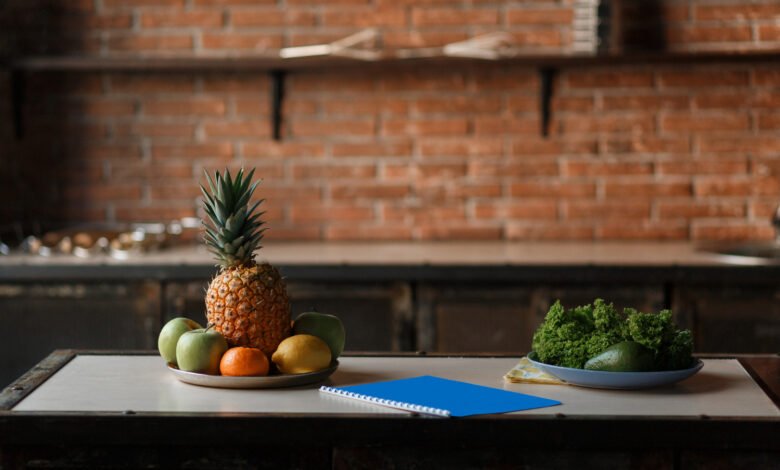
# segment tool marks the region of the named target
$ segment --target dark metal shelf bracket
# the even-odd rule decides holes
[[[554,91],[554,82],[558,72],[557,68],[551,68],[547,67],[539,69],[540,87],[540,129],[542,137],[548,137],[550,132],[551,112],[551,103]]]
[[[272,70],[269,74],[271,81],[271,135],[275,141],[280,141],[282,132],[283,114],[282,112],[285,88],[284,89],[286,72],[282,70]]]
[[[10,73],[11,103],[11,107],[14,130],[15,137],[20,141],[24,135],[23,120],[23,111],[25,100],[25,75],[24,71],[17,69],[12,69]]]

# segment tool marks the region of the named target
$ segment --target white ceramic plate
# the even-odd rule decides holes
[[[168,368],[176,378],[185,383],[202,386],[218,388],[247,389],[276,388],[299,386],[324,381],[338,368],[339,362],[335,361],[328,368],[315,372],[300,374],[283,374],[255,377],[235,377],[205,374],[183,371],[168,363]]]
[[[703,366],[702,360],[697,359],[692,367],[687,369],[667,371],[635,372],[619,372],[597,371],[556,366],[546,364],[538,361],[535,352],[530,352],[528,356],[529,361],[535,366],[545,372],[573,385],[594,388],[617,389],[641,389],[657,387],[673,384],[688,378],[697,373]]]

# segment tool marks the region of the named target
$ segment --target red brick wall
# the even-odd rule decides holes
[[[0,73],[0,183],[13,202],[0,208],[5,221],[22,217],[59,222],[157,220],[196,214],[202,170],[254,165],[265,180],[258,193],[265,197],[270,239],[735,239],[772,237],[768,215],[780,201],[780,61],[694,65],[610,65],[564,68],[555,80],[550,138],[539,137],[539,85],[535,68],[494,64],[458,68],[358,69],[291,73],[288,77],[282,143],[270,139],[268,80],[262,73],[33,73],[27,82],[23,141],[12,136],[8,75]],[[106,55],[133,52],[188,54],[249,52],[334,39],[371,25],[380,25],[385,45],[392,47],[435,45],[496,29],[512,31],[523,43],[564,52],[570,45],[571,1],[493,2],[432,0],[400,1],[95,0],[66,2],[34,0],[15,10],[11,25],[24,27],[6,42],[16,54],[79,52]],[[668,50],[780,49],[780,2],[733,1],[643,2],[643,10],[627,9],[626,49],[639,48],[653,27]],[[658,22],[635,22],[653,13]]]
[[[691,51],[777,49],[779,40],[777,19],[780,14],[780,3],[776,0],[680,0],[622,0],[623,8],[623,40],[626,49],[634,49],[661,46],[670,51]]]
[[[481,0],[40,0],[5,0],[5,20],[0,18],[0,27],[6,23],[17,31],[12,42],[15,52],[31,53],[84,52],[105,55],[136,53],[214,54],[271,51],[282,46],[309,44],[337,39],[365,27],[380,27],[386,47],[432,46],[463,39],[479,33],[500,30],[512,32],[519,44],[551,51],[567,50],[572,41],[573,0],[485,1]],[[720,50],[780,48],[780,3],[775,0],[609,0],[619,6],[625,49],[662,46],[668,50]]]

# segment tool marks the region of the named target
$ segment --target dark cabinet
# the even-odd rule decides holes
[[[408,350],[413,347],[413,308],[410,284],[400,282],[392,283],[320,283],[288,282],[288,291],[291,299],[293,318],[306,311],[316,311],[338,316],[343,322],[346,332],[345,351],[395,351]]]
[[[679,286],[675,291],[673,308],[683,320],[684,324],[694,332],[695,350],[701,352],[736,353],[776,353],[780,351],[780,286],[713,286]]]
[[[190,318],[205,326],[207,324],[205,312],[205,297],[208,286],[208,281],[202,281],[178,282],[168,282],[163,285],[163,324],[173,318],[178,317],[185,317]]]
[[[536,289],[534,297],[536,312],[541,321],[551,305],[558,299],[566,308],[592,303],[595,299],[599,298],[612,303],[620,310],[629,307],[645,312],[658,312],[665,307],[664,287],[660,284],[622,284],[618,285],[602,284],[592,284],[588,285],[576,284],[541,286]]]
[[[7,384],[44,358],[55,349],[154,349],[160,327],[160,286],[157,282],[122,283],[89,283],[72,284],[0,284],[0,321],[3,326],[0,336],[0,386]]]
[[[623,286],[570,284],[566,285],[523,285],[511,284],[497,285],[463,284],[425,284],[418,287],[417,320],[418,348],[429,351],[446,352],[526,352],[530,350],[532,335],[543,320],[550,306],[559,299],[566,308],[589,303],[599,297],[614,303],[619,308],[630,306],[645,311],[656,312],[664,307],[664,290],[662,285],[627,285]]]
[[[418,349],[439,352],[519,352],[528,350],[530,343],[530,336],[538,322],[532,305],[533,289],[505,285],[503,286],[444,285],[420,285],[418,292],[417,325]]]

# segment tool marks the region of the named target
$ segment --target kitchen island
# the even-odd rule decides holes
[[[324,383],[335,387],[428,374],[559,400],[562,405],[519,412],[463,418],[436,418],[318,393],[319,384],[277,389],[235,390],[201,387],[178,382],[155,353],[74,351],[57,351],[4,391],[0,400],[0,451],[4,468],[15,468],[34,463],[39,466],[88,466],[164,468],[407,468],[415,465],[427,468],[543,467],[548,468],[708,468],[715,464],[755,468],[775,468],[780,459],[780,356],[704,357],[704,368],[694,376],[675,385],[636,391],[595,390],[565,385],[507,384],[501,378],[519,359],[515,357],[413,355],[349,355],[341,358],[338,370]]]

